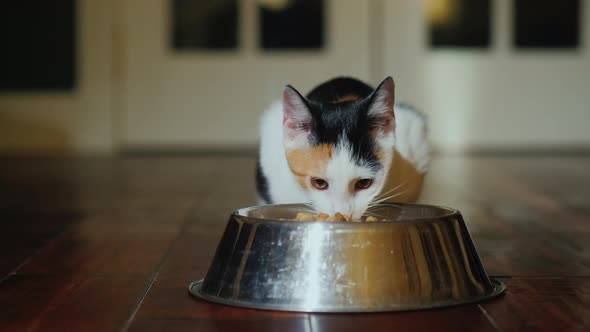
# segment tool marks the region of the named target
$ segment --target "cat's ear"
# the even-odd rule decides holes
[[[394,100],[394,80],[390,77],[388,77],[382,81],[372,94],[369,97],[369,104],[367,114],[373,128],[380,129],[385,133],[393,132],[395,129]]]
[[[290,142],[300,144],[306,144],[311,133],[312,116],[306,100],[296,89],[289,85],[287,85],[283,91],[283,125],[285,138]]]

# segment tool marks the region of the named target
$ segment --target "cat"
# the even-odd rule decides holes
[[[426,116],[409,106],[394,103],[394,80],[389,76],[374,89],[370,86],[354,78],[338,77],[319,85],[304,97],[293,87],[288,85],[284,88],[281,100],[274,103],[261,117],[259,154],[256,175],[256,186],[260,204],[309,203],[317,211],[332,215],[338,212],[357,221],[366,214],[368,208],[384,201],[403,202],[415,202],[421,191],[424,177],[428,171],[430,159],[430,148],[427,138]]]

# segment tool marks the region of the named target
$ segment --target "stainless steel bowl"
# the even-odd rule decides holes
[[[442,207],[412,204],[387,204],[374,211],[389,221],[364,223],[341,222],[312,222],[278,221],[285,218],[294,218],[304,207],[300,205],[270,205],[240,209],[232,214],[205,279],[191,284],[188,289],[194,296],[208,301],[230,305],[262,309],[313,312],[373,312],[432,308],[476,302],[495,297],[504,291],[505,287],[501,282],[489,279],[480,261],[460,213],[456,210]]]

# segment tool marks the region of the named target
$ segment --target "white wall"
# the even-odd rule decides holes
[[[353,75],[366,80],[369,76],[369,15],[367,2],[354,0],[327,0],[326,45],[322,50],[284,51],[261,51],[257,45],[258,17],[257,2],[253,0],[241,1],[239,21],[239,46],[237,50],[219,51],[194,50],[186,51],[172,50],[170,46],[170,2],[166,0],[126,0],[125,25],[126,66],[122,108],[122,144],[128,149],[173,149],[252,148],[257,146],[259,115],[274,101],[280,98],[284,85],[291,84],[305,93],[323,80],[338,75]]]
[[[338,74],[353,74],[374,84],[388,74],[395,77],[398,98],[415,104],[430,116],[432,141],[439,150],[452,152],[474,149],[539,148],[579,145],[590,146],[590,5],[584,1],[580,49],[573,51],[522,51],[511,47],[511,0],[494,0],[492,46],[486,50],[432,50],[427,47],[423,1],[407,0],[372,0],[370,7],[355,0],[329,0],[334,6],[328,23],[336,38],[328,40],[328,48],[322,55],[282,53],[267,55],[255,49],[255,0],[243,0],[242,6],[248,14],[241,31],[245,48],[238,54],[213,55],[170,52],[167,43],[165,0],[80,1],[79,87],[71,93],[0,94],[0,152],[113,152],[126,147],[162,148],[215,146],[220,147],[254,147],[257,140],[256,128],[259,111],[278,95],[284,82],[294,83],[305,91],[324,78]],[[203,79],[214,86],[214,90],[203,89]],[[232,81],[228,90],[222,91]]]
[[[55,153],[88,152],[111,153],[114,149],[113,135],[112,94],[112,19],[113,13],[112,0],[79,0],[78,4],[79,20],[79,44],[78,87],[72,92],[0,94],[0,151],[11,153]]]
[[[582,17],[581,48],[571,51],[525,51],[516,49],[511,45],[512,5],[510,0],[494,0],[492,46],[486,50],[432,50],[428,48],[426,26],[423,12],[425,1],[401,0],[383,0],[384,12],[387,16],[384,20],[384,72],[391,73],[396,81],[398,99],[404,99],[423,109],[430,116],[432,140],[438,149],[444,151],[457,151],[487,149],[531,148],[564,147],[574,145],[590,145],[590,56],[588,48],[590,40],[590,7],[584,2]]]

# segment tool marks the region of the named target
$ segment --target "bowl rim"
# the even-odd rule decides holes
[[[388,312],[411,311],[453,307],[471,304],[475,304],[490,300],[505,294],[507,287],[504,282],[496,278],[490,277],[489,278],[493,288],[490,292],[482,295],[460,300],[451,300],[434,302],[427,304],[405,305],[395,305],[371,307],[355,306],[344,307],[332,306],[308,307],[299,305],[283,304],[268,304],[251,302],[225,298],[207,294],[202,292],[202,285],[204,280],[200,279],[192,282],[188,285],[188,293],[194,298],[206,301],[211,303],[231,306],[235,307],[264,310],[296,312],[317,313],[377,313]]]
[[[274,207],[303,205],[303,203],[269,204],[263,204],[240,208],[235,210],[231,214],[231,218],[238,218],[248,223],[256,224],[265,223],[298,224],[328,224],[333,226],[340,225],[385,225],[428,222],[434,220],[446,220],[461,217],[461,213],[458,209],[440,205],[423,204],[413,203],[393,203],[387,202],[380,205],[401,206],[423,207],[444,210],[448,211],[448,213],[430,217],[418,217],[409,219],[394,221],[355,222],[336,222],[314,221],[279,220],[273,219],[253,217],[244,215],[239,212],[242,210],[250,210],[273,206]]]

